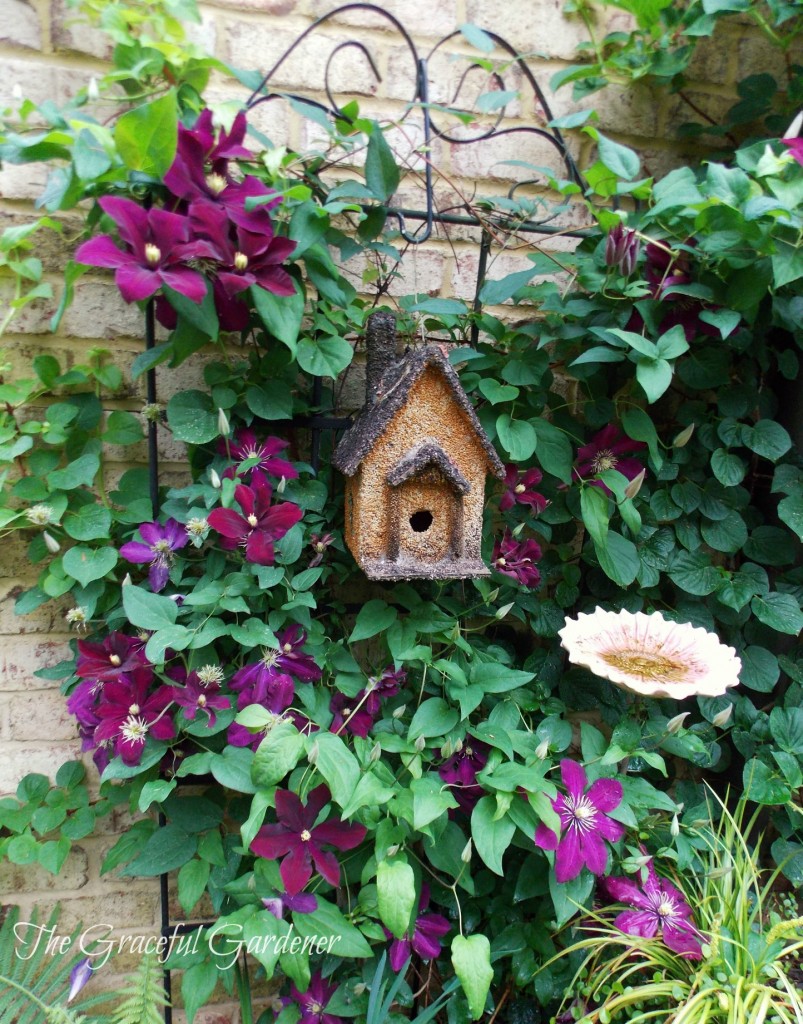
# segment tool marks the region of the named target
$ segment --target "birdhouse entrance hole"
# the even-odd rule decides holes
[[[410,525],[413,531],[417,533],[424,533],[429,529],[433,521],[433,516],[431,512],[427,510],[417,510],[410,518]]]

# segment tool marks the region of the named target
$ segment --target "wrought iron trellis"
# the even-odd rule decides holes
[[[541,139],[553,147],[569,178],[582,187],[583,179],[559,129],[550,125],[553,119],[548,102],[532,70],[509,42],[490,30],[483,33],[504,56],[508,67],[515,67],[536,98],[544,116],[544,126],[526,125],[504,126],[506,105],[498,110],[492,124],[470,137],[457,137],[447,128],[438,128],[432,110],[444,110],[430,100],[431,65],[434,55],[462,33],[456,30],[441,39],[422,57],[408,31],[398,18],[375,4],[357,2],[340,5],[317,19],[297,37],[261,79],[244,104],[247,111],[274,100],[296,101],[319,110],[331,118],[351,122],[349,114],[336,103],[330,81],[331,66],[338,54],[349,48],[358,50],[367,61],[378,82],[382,79],[368,48],[357,39],[333,44],[324,72],[324,89],[329,105],[310,97],[272,88],[272,82],[280,68],[313,32],[339,15],[353,10],[383,19],[402,37],[411,58],[414,87],[407,111],[420,115],[425,159],[423,179],[424,209],[387,205],[385,218],[396,221],[400,235],[408,245],[419,246],[430,239],[436,224],[473,227],[481,229],[478,266],[473,305],[475,312],[481,309],[480,294],[493,241],[489,226],[494,225],[505,232],[513,227],[517,233],[582,237],[586,232],[550,223],[558,216],[554,211],[540,220],[516,218],[514,225],[502,215],[489,213],[481,219],[467,202],[463,212],[437,210],[432,162],[429,156],[434,139],[462,146],[516,134]],[[313,380],[311,415],[293,418],[292,425],[308,430],[311,436],[311,464],[317,472],[319,465],[322,434],[342,430],[349,426],[352,419],[337,415],[336,409],[322,410],[323,390],[321,377]],[[173,935],[187,934],[207,926],[209,922],[173,924],[170,917],[168,875],[160,875],[160,908],[161,936],[168,942]],[[159,474],[156,421],[148,420],[148,458],[150,495],[155,517],[159,509]],[[154,300],[146,306],[145,321],[146,351],[156,347]],[[485,62],[470,64],[460,78],[451,105],[456,104],[467,77],[475,69],[487,70]],[[156,403],[156,373],[153,367],[146,371],[147,403]],[[490,73],[494,88],[504,91],[506,86],[501,74],[495,70]],[[164,988],[169,1001],[173,991],[170,970],[164,970]],[[169,1004],[164,1011],[164,1024],[172,1024],[172,1010]],[[512,199],[518,186],[532,182],[519,182],[511,186],[507,196]],[[417,231],[409,231],[408,221],[420,222]],[[471,343],[476,343],[478,327],[472,327]],[[163,827],[167,820],[160,812],[159,825]]]

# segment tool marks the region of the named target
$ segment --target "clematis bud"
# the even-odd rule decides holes
[[[668,733],[673,734],[677,733],[683,726],[685,720],[690,714],[690,712],[684,712],[675,716],[669,720],[666,727]]]
[[[46,531],[43,531],[43,538],[46,548],[50,553],[55,555],[60,551],[61,547],[59,543],[51,534]]]
[[[678,448],[684,447],[690,441],[695,429],[695,424],[693,423],[684,428],[680,433],[678,433],[673,442],[673,447]]]
[[[286,486],[286,479],[283,475],[279,481],[276,487],[276,492],[279,494],[283,494],[285,490]]]
[[[538,744],[535,752],[537,757],[541,760],[545,760],[549,754],[549,741],[545,739]]]
[[[679,835],[680,829],[678,815],[674,814],[672,819],[670,827],[670,834],[675,838]]]
[[[447,740],[442,746],[440,752],[442,758],[446,760],[451,757],[453,752],[453,748],[451,740]]]
[[[218,408],[218,414],[217,421],[218,433],[222,436],[228,436],[230,432],[230,425],[227,416],[222,408]]]
[[[733,704],[729,704],[727,707],[715,715],[711,721],[714,726],[718,728],[722,728],[727,724],[731,717],[733,710]]]
[[[526,524],[524,523],[520,523],[511,531],[513,537],[518,538],[522,532]]]
[[[462,739],[455,740],[454,749],[455,753],[460,753],[463,749],[464,745]]]
[[[402,718],[405,713],[406,709],[406,704],[402,704],[392,712],[392,717],[397,720]]]
[[[130,573],[126,573],[126,574],[122,581],[121,586],[128,586],[132,584],[132,579]]]
[[[353,991],[355,996],[358,997],[366,991],[368,987],[364,982],[360,982],[354,985]]]
[[[627,484],[624,490],[624,496],[628,499],[633,499],[639,492],[643,484],[647,470],[643,469]]]
[[[378,741],[372,748],[369,755],[369,762],[374,763],[380,759],[382,750],[381,745]]]
[[[67,1003],[71,1002],[81,991],[90,980],[93,970],[90,957],[86,957],[77,963],[70,973],[70,989],[68,994]]]
[[[90,101],[94,101],[100,98],[100,92],[97,80],[95,76],[91,76],[87,88],[87,99]]]
[[[219,475],[214,468],[210,468],[210,473],[209,471],[211,485],[216,489],[220,489],[222,484],[221,479]]]
[[[420,753],[425,749],[426,745],[426,738],[423,736],[419,736],[415,741],[414,746],[416,751]]]
[[[801,127],[803,127],[803,110],[801,110],[792,121],[787,129],[783,134],[783,138],[795,138],[799,136],[801,132]]]
[[[466,844],[461,853],[461,861],[465,864],[469,864],[471,860],[473,849],[473,845],[472,840],[470,837]]]
[[[606,240],[605,251],[605,262],[608,267],[615,268],[625,277],[629,277],[634,271],[640,250],[640,244],[635,230],[625,228],[620,220],[610,231]]]
[[[505,618],[510,611],[514,605],[514,602],[509,602],[511,603],[506,604],[498,609],[495,614],[495,618],[499,620]]]
[[[400,848],[399,844],[393,844],[387,848],[386,852],[386,856],[389,858],[395,856],[398,852]]]
[[[310,747],[307,755],[307,759],[310,764],[314,766],[317,762],[319,753],[319,745],[316,739]]]

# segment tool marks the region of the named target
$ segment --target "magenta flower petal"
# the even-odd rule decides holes
[[[396,939],[391,945],[389,953],[389,961],[392,970],[397,973],[404,967],[411,955],[411,940],[406,937],[402,939]]]
[[[134,541],[130,541],[120,547],[120,555],[126,560],[136,564],[141,564],[150,562],[153,558],[153,552],[149,545]]]
[[[566,832],[558,844],[555,861],[555,876],[557,881],[561,883],[569,881],[578,876],[584,864],[584,860],[579,830],[570,828]]]
[[[274,546],[272,540],[268,539],[265,533],[254,530],[249,536],[246,542],[245,554],[248,561],[258,565],[262,565],[269,566],[274,564],[275,558]]]
[[[597,831],[606,839],[610,842],[618,842],[624,834],[624,826],[620,823],[610,818],[603,814],[599,814],[596,823]]]
[[[557,849],[559,839],[558,835],[542,823],[538,825],[534,839],[535,844],[540,848],[547,851],[553,851]]]
[[[659,919],[654,912],[643,910],[636,911],[625,911],[618,915],[614,922],[615,926],[625,933],[645,938],[654,938],[658,931]]]
[[[692,927],[666,923],[663,930],[663,940],[668,948],[687,959],[701,959],[702,955],[700,937]]]
[[[119,267],[115,272],[115,282],[123,298],[127,302],[141,301],[151,297],[160,288],[160,277],[156,271],[137,265],[133,261]]]
[[[196,303],[201,303],[207,294],[207,287],[205,279],[201,274],[188,268],[176,268],[170,270],[164,269],[159,272],[159,276],[166,285]]]
[[[207,521],[212,528],[225,537],[235,540],[239,540],[246,536],[249,531],[249,525],[243,517],[232,509],[216,509],[207,515]]]
[[[110,196],[97,200],[104,212],[116,223],[121,239],[134,249],[145,244],[149,233],[149,221],[148,212],[136,202],[126,198]]]
[[[84,243],[76,250],[74,258],[76,262],[92,266],[108,268],[116,268],[131,262],[131,255],[118,247],[109,235],[100,235]]]
[[[583,794],[587,783],[587,779],[585,771],[580,763],[567,759],[563,759],[560,764],[561,778],[569,794],[574,800],[578,800]],[[620,802],[621,800],[621,785],[620,787]]]
[[[608,853],[606,845],[596,831],[590,831],[585,834],[580,833],[580,846],[584,862],[593,875],[604,875],[608,862]]]
[[[588,797],[599,811],[608,812],[618,807],[623,799],[623,786],[618,780],[602,778],[595,781],[588,790]]]
[[[280,866],[280,872],[286,891],[291,895],[296,894],[304,889],[312,876],[312,867],[310,851],[307,844],[299,841],[283,859]],[[334,885],[339,881],[339,868],[338,874]]]
[[[285,855],[296,845],[295,839],[282,824],[269,824],[262,827],[252,842],[250,848],[257,855],[270,860],[276,859]]]

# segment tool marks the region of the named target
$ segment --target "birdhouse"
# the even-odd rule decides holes
[[[488,472],[502,479],[505,471],[450,363],[439,347],[429,346],[408,351],[397,358],[395,316],[377,312],[368,319],[366,405],[336,448],[332,463],[347,477],[345,493],[345,540],[358,563],[370,579],[441,579],[490,575],[481,557],[481,545],[485,479]]]

